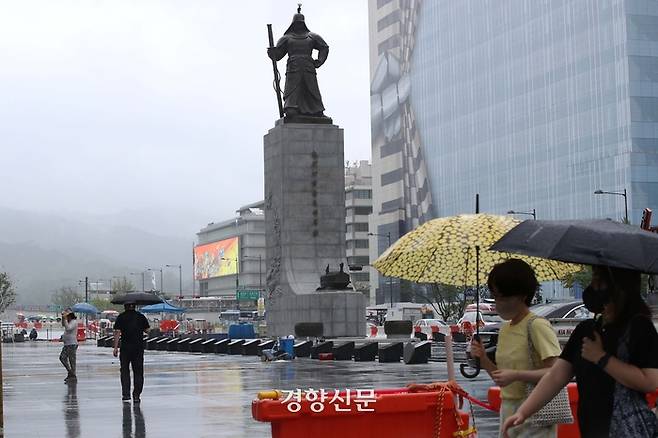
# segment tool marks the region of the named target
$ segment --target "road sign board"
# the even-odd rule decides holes
[[[237,296],[237,300],[242,301],[256,300],[258,299],[260,294],[258,290],[238,290],[236,296]]]

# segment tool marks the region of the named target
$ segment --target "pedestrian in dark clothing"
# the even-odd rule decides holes
[[[118,357],[120,344],[120,364],[122,395],[122,399],[125,403],[130,401],[130,391],[131,387],[130,378],[130,367],[132,367],[134,382],[132,397],[134,403],[139,403],[141,394],[143,387],[143,370],[144,350],[143,333],[147,332],[150,327],[148,321],[144,315],[136,311],[134,303],[126,303],[124,306],[125,311],[118,316],[114,325],[114,347],[113,356]]]
[[[600,317],[582,322],[574,330],[560,357],[516,412],[506,420],[503,430],[520,425],[549,401],[575,376],[578,384],[578,422],[580,433],[583,438],[619,437],[654,438],[658,435],[658,420],[647,404],[645,394],[653,392],[658,388],[658,334],[651,318],[651,312],[641,295],[641,273],[618,268],[611,268],[594,266],[591,285],[582,293],[585,306]]]

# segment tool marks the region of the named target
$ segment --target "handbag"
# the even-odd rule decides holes
[[[542,408],[526,420],[531,425],[537,427],[542,427],[560,424],[568,424],[574,422],[566,387],[561,389],[557,395]],[[535,362],[534,356],[535,350],[531,335],[531,328],[532,322],[538,317],[533,315],[528,322],[527,331],[529,358],[529,362],[532,370],[540,368]],[[536,385],[527,382],[526,393],[528,397]]]
[[[626,387],[618,382],[615,382],[615,387],[613,409],[610,427],[610,436],[647,437],[658,437],[658,420],[655,414],[649,408],[644,394]],[[630,323],[619,340],[616,357],[623,362],[629,363],[631,358],[629,349],[630,335]]]

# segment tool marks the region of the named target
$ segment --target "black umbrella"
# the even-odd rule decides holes
[[[491,250],[528,255],[565,262],[623,268],[651,274],[658,274],[658,234],[649,232],[638,227],[606,220],[585,220],[551,221],[527,220],[512,229],[490,248]]]
[[[147,305],[156,304],[163,302],[161,298],[152,293],[138,292],[128,292],[130,293],[120,294],[114,297],[111,301],[111,303],[120,305],[125,304]]]

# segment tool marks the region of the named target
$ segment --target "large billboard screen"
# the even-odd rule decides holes
[[[239,241],[238,237],[228,239],[197,246],[194,249],[194,271],[196,280],[201,280],[235,274],[238,272],[237,260],[239,257]]]

